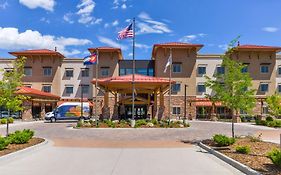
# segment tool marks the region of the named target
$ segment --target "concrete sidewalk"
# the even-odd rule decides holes
[[[201,151],[199,147],[193,146],[186,148],[104,148],[90,148],[56,147],[49,144],[41,149],[28,154],[21,155],[16,158],[17,159],[0,162],[0,169],[1,175],[51,175],[49,174],[86,175],[90,174],[93,175],[145,175],[179,175],[194,174],[199,175],[212,174],[216,175],[241,174],[242,173],[208,153]]]

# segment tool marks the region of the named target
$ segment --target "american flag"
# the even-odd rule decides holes
[[[130,38],[134,37],[133,28],[132,30],[133,23],[132,23],[124,29],[119,32],[118,33],[118,40],[129,38]]]

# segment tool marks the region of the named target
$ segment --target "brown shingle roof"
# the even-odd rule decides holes
[[[47,49],[35,49],[33,50],[24,50],[22,51],[8,52],[12,55],[17,56],[15,57],[19,56],[34,55],[54,55],[58,56],[62,58],[64,58],[66,57],[59,52]]]
[[[241,50],[261,50],[270,51],[274,51],[278,52],[281,51],[281,47],[275,46],[271,46],[257,45],[253,45],[247,44],[245,45],[240,45],[236,47],[236,49]]]

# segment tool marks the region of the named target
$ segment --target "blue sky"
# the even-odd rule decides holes
[[[227,43],[239,35],[241,35],[240,44],[247,44],[270,45],[281,46],[281,0],[275,0],[172,0],[67,0],[0,0],[0,57],[12,57],[6,52],[10,51],[30,49],[43,49],[41,48],[54,49],[56,46],[60,52],[71,58],[83,57],[88,54],[87,48],[94,47],[105,46],[122,47],[124,59],[131,59],[132,52],[131,39],[116,41],[118,31],[127,26],[132,18],[136,17],[136,59],[150,59],[152,46],[157,43],[172,42],[184,42],[205,44],[199,53],[223,53]]]

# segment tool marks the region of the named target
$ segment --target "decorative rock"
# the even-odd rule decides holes
[[[179,124],[180,129],[181,128],[184,128],[184,125],[183,124]]]
[[[149,124],[148,122],[146,126],[151,127],[155,126],[154,125],[153,123],[149,122]]]

